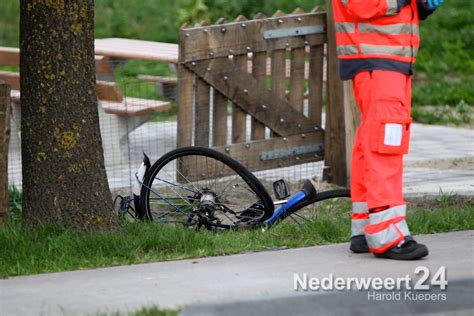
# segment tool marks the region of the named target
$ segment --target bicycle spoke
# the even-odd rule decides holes
[[[156,177],[155,179],[156,179],[167,184],[171,184],[170,185],[178,187],[184,190],[188,191],[192,193],[198,193],[200,192],[196,192],[188,188],[180,186],[179,184],[176,184],[172,182]]]
[[[225,192],[231,183],[232,184],[235,180],[235,179],[237,179],[236,177],[234,180],[230,181],[226,186],[223,191],[219,194],[218,194],[216,198],[218,198],[222,196]]]
[[[179,168],[176,168],[176,170],[179,174],[181,176],[190,184],[199,192],[197,193],[203,193],[192,183],[194,182],[188,181],[190,180],[179,171]]]
[[[193,206],[186,200],[188,199],[183,198],[183,196],[179,194],[175,189],[168,184],[166,183],[167,186],[182,199],[184,200],[182,201],[186,201],[189,206]]]
[[[168,203],[171,207],[175,208],[178,212],[183,214],[184,215],[188,217],[190,217],[189,214],[187,214],[170,202],[164,197],[162,197],[163,200]],[[156,195],[160,197],[161,197],[159,193],[154,190],[150,188],[149,187],[150,192],[152,192]],[[189,204],[189,206],[190,206],[192,207],[193,206]]]
[[[169,200],[180,200],[183,198],[179,197],[165,197]],[[198,201],[201,199],[192,197],[186,197],[186,199],[190,200],[194,200]],[[162,198],[150,198],[150,201],[155,200],[162,200]]]

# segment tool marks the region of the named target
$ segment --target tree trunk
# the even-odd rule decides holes
[[[29,224],[51,223],[84,229],[105,229],[117,227],[118,222],[113,214],[112,201],[105,170],[99,123],[95,85],[94,42],[94,0],[20,0],[21,95],[22,117],[21,123],[22,135],[23,209],[24,221]]]
[[[4,223],[7,219],[9,214],[8,193],[8,155],[10,132],[10,87],[0,80],[0,224]]]

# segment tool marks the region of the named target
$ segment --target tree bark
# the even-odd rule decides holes
[[[7,219],[9,214],[8,191],[8,155],[10,132],[10,87],[0,80],[0,224],[3,224]]]
[[[99,123],[95,85],[94,40],[94,0],[20,0],[20,44],[22,127],[23,218],[27,224],[49,223],[84,229],[108,229],[118,227],[118,222],[113,214],[112,201],[105,170]]]

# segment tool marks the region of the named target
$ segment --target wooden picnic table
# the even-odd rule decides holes
[[[95,55],[130,59],[139,59],[174,63],[178,63],[178,44],[174,44],[130,39],[116,38],[95,39]],[[19,48],[11,47],[0,47],[0,65],[19,66],[20,54]]]
[[[175,64],[178,63],[178,44],[174,44],[130,39],[116,38],[95,39],[95,54],[104,56],[128,59],[139,59],[144,60],[166,62]]]

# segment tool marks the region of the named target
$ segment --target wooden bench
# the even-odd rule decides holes
[[[97,39],[95,47],[95,61],[97,80],[96,90],[99,103],[98,110],[102,135],[105,161],[107,168],[128,163],[129,149],[129,134],[147,121],[152,113],[170,109],[172,103],[156,100],[142,99],[124,96],[115,82],[114,70],[117,65],[125,63],[128,59],[138,59],[169,63],[173,69],[178,59],[178,46],[174,44],[161,43],[122,39]],[[16,152],[20,152],[20,136],[21,106],[13,106],[12,117],[12,135],[11,148]],[[12,87],[11,97],[15,104],[20,105],[20,83],[18,69],[13,69],[14,72],[0,72],[1,79],[7,81]],[[20,52],[18,48],[0,47],[0,65],[14,67],[20,67]]]
[[[19,67],[20,61],[19,48],[1,47],[0,48],[0,65],[4,65],[8,66]]]
[[[171,108],[171,103],[159,100],[143,99],[135,98],[122,95],[116,83],[112,81],[108,81],[98,80],[96,84],[96,91],[99,104],[98,109],[103,142],[105,163],[108,167],[122,161],[116,157],[126,157],[128,154],[128,134],[133,131],[148,120],[151,113],[165,111]],[[0,71],[0,79],[6,82],[11,88],[11,96],[13,105],[11,131],[13,135],[17,135],[12,142],[12,146],[17,147],[13,149],[19,151],[21,113],[20,100],[20,75],[18,72],[6,71]],[[19,48],[10,48],[0,47],[0,65],[19,67]],[[113,78],[113,68],[107,57],[101,56],[96,56],[95,60],[96,66],[96,70],[101,74],[101,78]]]
[[[105,102],[101,102],[101,106],[106,113],[119,115],[120,116],[144,116],[156,112],[162,112],[171,109],[171,103],[167,101],[163,101],[150,99],[143,99],[125,96],[121,94],[115,82],[98,81],[96,86],[97,96],[100,101],[107,101]]]
[[[157,95],[162,96],[168,99],[175,101],[177,100],[177,93],[178,79],[175,77],[158,76],[146,75],[140,75],[136,78],[141,81],[142,81],[155,83],[156,87],[156,91]]]
[[[109,81],[98,80],[96,87],[97,95],[99,100],[108,102],[100,102],[105,112],[123,116],[140,116],[147,115],[154,112],[159,112],[167,110],[171,107],[171,103],[162,101],[133,98],[122,96],[115,82]],[[0,65],[19,67],[20,61],[20,48],[0,47]],[[0,71],[0,80],[3,80],[11,86],[13,101],[18,104],[19,102],[20,79],[19,74],[14,72]],[[113,77],[113,67],[110,61],[110,57],[98,55],[96,55],[95,60],[97,74],[103,77]]]
[[[150,114],[154,112],[160,112],[165,111],[171,108],[171,103],[165,101],[142,99],[122,96],[115,82],[97,81],[96,90],[99,101],[107,101],[100,104],[106,113],[114,114],[122,116],[142,116]],[[6,82],[11,87],[12,93],[12,100],[15,104],[19,104],[20,98],[20,77],[19,73],[0,71],[0,79]]]
[[[9,85],[12,91],[15,90],[20,90],[20,78],[19,73],[4,71],[0,71],[0,80],[3,80],[5,83]]]
[[[0,47],[0,65],[16,67],[20,67],[20,53],[19,48],[5,47]],[[110,58],[105,56],[96,55],[95,57],[96,71],[98,75],[106,77],[113,75],[113,68],[110,61]]]
[[[130,59],[135,59],[169,63],[174,64],[178,64],[178,53],[179,49],[177,44],[154,42],[130,39],[118,38],[107,38],[103,39],[95,39],[95,53],[99,55],[111,57]]]

